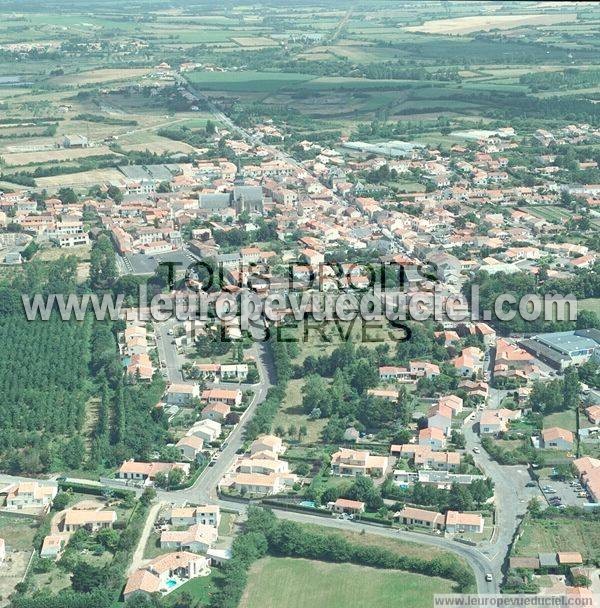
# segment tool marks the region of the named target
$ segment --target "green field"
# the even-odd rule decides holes
[[[313,79],[314,75],[290,72],[265,72],[249,70],[241,72],[194,72],[189,75],[189,81],[194,85],[202,89],[241,92],[272,92],[287,86],[293,85]]]
[[[594,312],[600,316],[600,298],[589,298],[578,301],[578,310],[589,310]]]
[[[346,608],[350,606],[376,608],[403,607],[410,608],[431,607],[434,593],[451,593],[452,583],[443,579],[396,571],[376,569],[349,564],[333,564],[301,559],[267,557],[254,564],[250,572],[248,586],[238,608]]]

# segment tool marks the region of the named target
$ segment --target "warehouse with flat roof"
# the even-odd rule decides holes
[[[532,354],[541,361],[555,368],[562,370],[572,365],[579,365],[587,362],[593,358],[600,359],[600,330],[591,328],[572,331],[547,333],[537,335],[519,342],[520,346]]]

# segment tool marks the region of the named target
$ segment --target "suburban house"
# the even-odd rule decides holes
[[[58,491],[57,484],[41,484],[36,481],[30,481],[24,482],[22,481],[8,488],[5,509],[10,510],[35,509],[49,509]]]
[[[158,473],[163,473],[167,474],[174,469],[179,469],[183,471],[186,476],[189,475],[190,467],[190,463],[174,463],[152,462],[148,463],[144,462],[138,462],[133,460],[129,460],[123,462],[116,474],[117,478],[141,481],[147,483],[153,481]]]
[[[374,397],[394,402],[398,400],[399,396],[399,392],[395,390],[383,389],[377,389],[373,388],[367,390],[367,394]]]
[[[406,367],[390,366],[380,366],[379,369],[379,377],[381,381],[411,382],[412,380],[410,371]]]
[[[280,455],[284,453],[286,449],[280,437],[272,435],[262,435],[252,442],[250,446],[250,454],[252,455],[258,452],[271,452]]]
[[[162,532],[160,538],[160,547],[168,549],[187,550],[195,552],[205,552],[216,542],[218,535],[217,529],[215,527],[199,523],[195,523],[186,530],[181,531],[175,530],[170,530]]]
[[[464,532],[483,533],[484,519],[480,514],[474,513],[464,513],[453,511],[448,511],[445,515],[441,513],[412,507],[406,507],[394,515],[394,518],[404,525],[424,527],[433,530],[445,531],[449,533],[460,533]]]
[[[269,474],[247,473],[235,473],[228,479],[223,481],[220,485],[222,487],[230,487],[241,493],[270,495],[282,492],[286,487],[291,486],[296,482],[298,476],[291,474],[285,474],[273,473]]]
[[[600,405],[592,405],[585,410],[587,416],[590,422],[595,425],[600,425]]]
[[[201,397],[202,401],[209,403],[223,402],[232,407],[240,407],[242,400],[242,391],[238,389],[229,389],[211,388],[203,391]]]
[[[481,374],[483,370],[483,364],[484,354],[478,347],[466,347],[459,356],[452,360],[453,365],[462,377]]]
[[[481,415],[480,422],[480,434],[496,434],[507,431],[509,422],[516,419],[520,418],[521,414],[520,410],[510,410],[506,408],[502,408],[494,410],[484,410]]]
[[[446,445],[446,436],[443,430],[433,427],[429,427],[419,431],[418,440],[419,446],[427,446],[434,450],[442,450]]]
[[[600,459],[592,458],[586,455],[585,457],[579,458],[573,461],[573,465],[577,471],[581,482],[588,492],[592,501],[596,503],[600,503]]]
[[[184,551],[174,553],[170,553],[157,557],[143,568],[137,570],[129,576],[123,593],[123,597],[125,601],[137,594],[150,595],[154,593],[166,593],[176,587],[168,585],[168,581],[176,577],[182,581],[190,580],[202,576],[208,575],[209,571],[208,566],[209,562],[207,557]]]
[[[237,460],[232,469],[219,483],[219,488],[230,488],[241,493],[260,494],[267,495],[280,493],[287,487],[291,486],[298,481],[297,475],[290,473],[288,463],[278,458],[285,450],[280,438],[272,435],[264,435],[257,438],[250,446],[250,453]]]
[[[277,458],[261,457],[267,453],[257,452],[249,457],[240,459],[237,464],[237,470],[242,473],[258,473],[262,474],[281,473],[289,473],[289,467],[288,462]]]
[[[172,383],[167,389],[166,396],[166,402],[171,405],[183,405],[188,404],[195,398],[199,397],[199,384]]]
[[[411,507],[406,507],[395,514],[394,518],[399,520],[400,524],[411,526],[416,526],[428,528],[432,530],[443,530],[444,526],[444,517],[442,513]]]
[[[480,514],[474,513],[463,513],[449,510],[446,514],[445,519],[445,530],[449,533],[469,532],[478,533],[483,533],[484,519]]]
[[[221,435],[221,425],[220,423],[210,419],[204,419],[197,423],[188,430],[188,436],[195,436],[201,438],[206,443],[212,443]]]
[[[223,402],[214,402],[208,404],[202,409],[201,414],[201,419],[207,419],[212,420],[219,423],[223,423],[228,414],[230,413],[231,409],[229,405]]]
[[[103,511],[105,510],[78,509],[74,508],[66,511],[63,522],[63,532],[74,532],[80,529],[85,529],[94,532],[104,528],[112,528],[117,518],[116,512],[111,510]]]
[[[248,364],[220,364],[220,376],[223,381],[241,381],[245,380],[248,374]]]
[[[402,458],[406,458],[414,463],[415,467],[428,469],[452,471],[456,470],[460,466],[461,457],[459,452],[435,451],[430,447],[425,445],[406,444],[401,446],[391,446],[391,453],[398,455]]]
[[[451,431],[453,410],[449,406],[437,404],[431,407],[427,413],[427,421],[428,427],[440,429],[447,436],[449,436]]]
[[[40,558],[56,560],[60,555],[67,541],[66,535],[56,534],[50,534],[44,538],[40,552]]]
[[[390,461],[389,457],[371,455],[368,451],[354,450],[340,447],[339,451],[333,454],[331,460],[331,474],[339,476],[373,475],[379,477],[385,476],[390,466]]]
[[[567,451],[572,451],[574,444],[574,435],[571,431],[558,427],[552,427],[541,431],[541,447],[545,448],[549,448]]]
[[[169,520],[172,525],[177,527],[186,526],[190,526],[197,523],[218,528],[220,520],[220,507],[217,505],[197,505],[199,506],[176,507],[172,508],[169,515]]]
[[[186,435],[177,442],[176,446],[179,450],[182,457],[190,461],[195,461],[202,452],[204,441],[202,437],[194,435]]]
[[[440,374],[439,366],[430,362],[424,361],[419,361],[415,360],[409,362],[409,369],[411,376],[417,378],[424,377],[429,378]]]
[[[443,396],[438,399],[438,405],[448,407],[452,410],[453,414],[457,414],[463,411],[463,399],[455,395],[449,395]]]
[[[446,451],[442,452],[431,451],[420,454],[415,454],[414,462],[415,466],[427,469],[450,471],[455,471],[460,466],[461,456],[459,452],[450,452]]]
[[[360,501],[351,500],[342,498],[338,498],[335,502],[331,502],[327,505],[330,510],[335,513],[344,513],[357,514],[365,512],[365,503]]]

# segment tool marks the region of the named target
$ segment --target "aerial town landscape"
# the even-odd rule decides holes
[[[438,602],[493,597],[563,599],[563,605],[600,606],[600,4],[595,2],[268,0],[255,4],[238,0],[2,0],[0,9],[0,608],[430,608]]]

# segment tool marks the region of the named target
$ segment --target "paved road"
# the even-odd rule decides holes
[[[539,496],[539,490],[535,488],[527,488],[526,484],[531,481],[527,468],[523,465],[511,466],[503,466],[491,459],[485,450],[481,446],[480,438],[477,432],[481,413],[477,412],[475,418],[471,418],[463,427],[466,443],[466,450],[471,453],[477,466],[494,482],[494,498],[496,509],[496,523],[493,536],[490,542],[480,544],[481,551],[489,559],[491,572],[496,580],[500,581],[502,576],[501,570],[508,552],[513,537],[520,519],[526,511],[529,500],[535,496]],[[494,389],[490,389],[490,393],[487,405],[488,409],[497,409],[507,392]],[[474,447],[480,451],[476,455],[473,451]]]
[[[161,363],[165,363],[166,368],[160,368],[167,371],[167,379],[171,382],[179,383],[183,381],[183,377],[181,369],[182,361],[177,351],[176,345],[171,343],[174,337],[167,332],[174,330],[173,329],[178,321],[175,319],[171,319],[161,323],[155,323],[154,327],[159,358]]]
[[[268,348],[262,343],[255,343],[250,352],[255,358],[260,379],[259,383],[253,387],[255,392],[251,402],[243,413],[239,422],[227,438],[214,465],[205,469],[195,482],[193,486],[184,490],[169,492],[159,492],[160,499],[176,503],[183,503],[187,502],[198,503],[205,502],[209,500],[216,500],[216,487],[219,480],[229,469],[235,460],[237,451],[242,447],[244,440],[244,430],[247,423],[254,415],[259,404],[265,400],[268,391],[274,381],[274,368]]]
[[[473,569],[479,593],[498,593],[498,579],[494,578],[492,582],[485,581],[485,575],[491,572],[490,565],[490,559],[477,548],[459,543],[450,539],[421,533],[387,528],[362,522],[330,518],[321,516],[278,509],[274,509],[274,513],[279,518],[302,523],[311,523],[330,528],[349,530],[359,532],[363,530],[374,535],[433,546],[443,550],[449,551],[462,557]],[[220,506],[235,509],[241,512],[246,511],[246,505],[232,501],[218,500]]]

